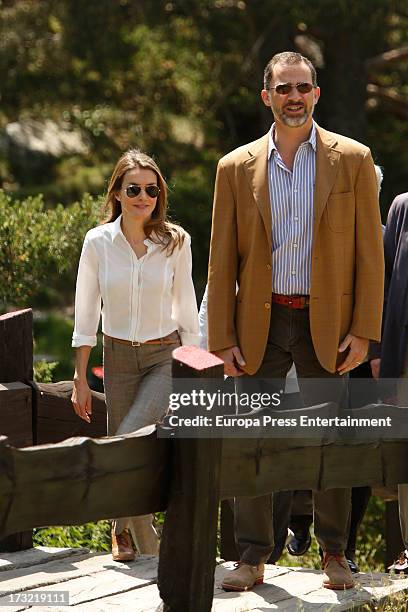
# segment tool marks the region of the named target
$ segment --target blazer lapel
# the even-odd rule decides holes
[[[313,235],[317,236],[317,231],[323,211],[327,203],[328,197],[333,187],[337,175],[340,156],[340,152],[335,148],[337,141],[334,136],[330,133],[317,126],[316,135],[316,174],[314,198],[314,220]]]
[[[266,135],[253,143],[248,148],[248,152],[250,156],[244,163],[244,167],[258,208],[264,224],[270,249],[272,248],[272,236],[271,238],[272,227],[268,172],[268,160],[267,155],[269,134]]]

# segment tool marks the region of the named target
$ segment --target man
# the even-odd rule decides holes
[[[208,321],[209,349],[223,359],[227,375],[248,379],[252,377],[283,378],[294,361],[300,381],[308,378],[338,378],[362,362],[367,352],[369,339],[379,339],[381,324],[383,253],[376,181],[372,159],[368,148],[350,139],[325,131],[313,122],[312,115],[320,94],[313,65],[300,54],[287,52],[274,56],[266,66],[261,96],[264,104],[271,108],[275,121],[267,135],[230,153],[220,160],[216,177],[208,283]],[[246,590],[263,580],[264,564],[273,549],[271,495],[237,499],[235,503],[235,525],[240,564],[223,582],[224,589]],[[349,488],[314,493],[315,534],[323,550],[324,587],[336,589],[350,588],[355,584],[344,556],[347,537],[350,503]]]
[[[397,196],[391,205],[388,214],[384,237],[385,269],[385,294],[383,318],[383,330],[381,344],[373,344],[370,351],[372,372],[375,378],[382,378],[395,380],[396,386],[390,385],[398,406],[408,406],[408,310],[407,306],[408,290],[408,193],[404,193]],[[408,484],[398,484],[398,496],[401,533],[405,548],[401,553],[399,557],[388,569],[400,573],[408,574]],[[385,386],[386,396],[390,389],[388,380]],[[386,403],[390,401],[388,397],[383,397]]]

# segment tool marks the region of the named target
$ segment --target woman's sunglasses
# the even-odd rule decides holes
[[[314,85],[310,83],[306,82],[301,82],[294,85],[290,83],[285,83],[279,84],[275,86],[270,87],[270,89],[274,89],[278,94],[283,95],[288,95],[294,87],[300,94],[306,94],[311,92],[314,87]]]
[[[135,185],[131,184],[126,187],[125,190],[127,197],[132,198],[138,197],[141,192],[143,188],[145,192],[150,198],[157,198],[160,192],[160,188],[156,185],[149,185],[145,187],[140,187],[139,185]]]

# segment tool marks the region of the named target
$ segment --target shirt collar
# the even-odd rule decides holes
[[[274,140],[275,123],[273,123],[271,127],[269,132],[268,147],[268,160],[271,156],[272,152],[277,150]],[[316,124],[313,120],[312,129],[309,138],[305,142],[310,143],[315,153],[316,151]]]
[[[112,241],[113,241],[118,237],[116,236],[122,235],[124,239],[126,239],[123,233],[121,226],[122,214],[120,214],[118,218],[114,221],[109,224],[109,229],[111,233]],[[156,244],[149,238],[147,238],[144,242],[147,246]]]
[[[112,242],[119,234],[123,234],[121,227],[121,224],[122,214],[120,214],[117,219],[110,224],[110,229],[112,238]]]

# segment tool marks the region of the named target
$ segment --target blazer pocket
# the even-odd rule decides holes
[[[326,208],[329,228],[334,232],[344,232],[345,230],[354,226],[355,216],[355,198],[353,192],[346,192],[342,193],[334,193],[329,196]]]

